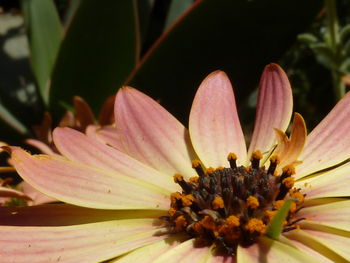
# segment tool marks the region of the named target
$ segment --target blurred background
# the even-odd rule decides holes
[[[46,111],[51,115],[48,125],[57,126],[67,110],[76,113],[77,108],[72,100],[75,95],[82,97],[97,117],[105,100],[123,85],[130,85],[152,96],[186,125],[193,96],[202,79],[211,72],[218,69],[225,71],[232,81],[243,127],[248,137],[254,124],[255,102],[260,75],[265,65],[272,62],[279,63],[288,74],[293,88],[295,110],[303,115],[310,131],[329,111],[350,87],[350,0],[299,0],[289,1],[267,0],[133,0],[126,1],[67,0],[0,0],[0,140],[13,144],[22,144],[25,138],[39,138],[37,125],[42,126]]]

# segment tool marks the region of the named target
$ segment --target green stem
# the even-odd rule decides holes
[[[330,46],[333,52],[336,63],[332,65],[332,78],[334,94],[337,101],[341,99],[345,94],[345,87],[341,80],[341,76],[339,72],[340,56],[340,42],[339,27],[336,6],[336,0],[325,0],[326,7],[327,11],[327,24],[328,30],[330,37]]]

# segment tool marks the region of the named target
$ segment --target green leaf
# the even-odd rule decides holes
[[[45,104],[48,105],[49,95],[49,81],[59,48],[62,36],[62,29],[57,11],[53,1],[51,0],[22,0],[22,8],[24,13],[26,25],[28,33],[31,56],[31,63],[33,72],[35,76],[40,93]]]
[[[24,135],[28,133],[28,129],[8,110],[0,103],[0,119],[16,131],[20,134]]]
[[[306,33],[298,35],[298,40],[303,43],[308,45],[311,44],[316,43],[318,41],[317,37],[312,34],[308,33]]]
[[[283,205],[278,211],[270,223],[267,227],[266,235],[271,238],[274,239],[278,239],[278,238],[281,233],[283,227],[283,223],[285,220],[289,212],[289,210],[294,201],[290,199],[291,200],[286,200]]]
[[[171,25],[172,25],[175,20],[179,17],[192,5],[193,1],[194,0],[172,0],[170,6],[168,14],[166,20],[165,25],[165,29],[166,29]]]
[[[62,101],[69,103],[74,95],[78,95],[82,97],[96,110],[108,96],[115,92],[124,82],[128,74],[134,67],[138,59],[139,45],[139,34],[137,29],[135,13],[135,1],[123,1],[107,0],[102,2],[93,0],[83,0],[80,4],[68,29],[60,50],[54,70],[52,80],[51,95],[50,97],[52,105],[56,110],[60,108],[59,105]]]
[[[205,76],[215,70],[220,69],[227,72],[234,84],[237,97],[242,102],[257,85],[261,72],[266,64],[278,61],[292,45],[298,35],[305,30],[322,7],[323,1],[319,0],[301,1],[255,0],[251,1],[241,0],[223,0],[219,1],[205,0],[195,2],[183,18],[179,21],[157,41],[141,61],[137,68],[130,76],[127,83],[147,93],[157,99],[181,120],[186,123],[191,103],[196,89]]]

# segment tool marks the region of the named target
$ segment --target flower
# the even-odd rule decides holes
[[[350,155],[350,92],[345,96],[307,138],[305,124],[300,114],[295,114],[289,138],[285,133],[292,114],[292,95],[287,77],[279,66],[270,63],[265,69],[261,78],[254,132],[247,152],[236,108],[233,90],[228,77],[221,71],[212,72],[201,84],[196,94],[191,110],[188,130],[156,102],[144,94],[130,87],[119,89],[115,103],[116,129],[124,147],[109,145],[69,128],[55,128],[52,139],[62,156],[31,155],[17,147],[7,147],[16,171],[36,189],[68,204],[47,205],[21,208],[0,208],[0,253],[6,262],[97,262],[110,259],[114,262],[303,262],[348,262],[350,258],[350,203],[349,197],[350,165],[347,161]],[[284,209],[288,215],[282,218],[281,235],[273,236],[269,232],[276,219]]]

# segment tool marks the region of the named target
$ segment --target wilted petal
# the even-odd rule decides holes
[[[177,262],[186,263],[200,263],[205,262],[209,255],[210,251],[211,250],[207,247],[195,248],[195,243],[194,239],[190,239],[190,240],[184,242],[170,250],[162,254],[156,259],[152,262],[157,263],[179,263]]]
[[[94,209],[77,206],[66,204],[47,204],[43,205],[22,207],[0,207],[0,225],[19,226],[64,226],[89,223],[119,219],[153,218],[155,219],[165,215],[166,212],[157,210],[114,210]]]
[[[144,263],[152,263],[161,255],[169,251],[180,244],[187,239],[186,235],[180,235],[173,235],[168,238],[140,248],[135,250],[120,258],[118,258],[109,262],[110,263],[114,262],[123,263],[137,262]]]
[[[168,237],[165,235],[158,235],[157,233],[164,230],[154,225],[153,219],[128,219],[126,220],[117,220],[95,223],[71,226],[49,227],[22,227],[2,226],[0,229],[0,253],[2,262],[14,262],[18,263],[37,262],[99,262],[119,255],[134,249]]]
[[[274,240],[263,237],[264,238],[260,238],[258,242],[246,248],[238,246],[237,253],[237,263],[248,263],[267,262],[271,263],[290,262],[314,262],[311,256],[296,249],[291,246],[285,244]]]
[[[118,91],[115,106],[115,116],[118,129],[125,143],[127,151],[134,157],[160,171],[168,174],[181,173],[186,176],[195,176],[196,174],[192,168],[191,160],[195,157],[189,138],[188,132],[182,124],[154,100],[137,90],[129,87],[124,87]]]
[[[171,175],[167,174],[163,174],[152,168],[140,162],[126,154],[113,148],[99,142],[84,135],[84,134],[69,128],[56,128],[53,133],[53,138],[56,146],[61,153],[70,160],[79,162],[94,167],[124,175],[162,187],[170,192],[179,190],[179,188],[174,182]]]
[[[309,178],[297,182],[295,186],[303,188],[303,193],[306,194],[308,199],[316,198],[333,197],[344,197],[349,196],[350,178],[350,163],[339,167]]]
[[[287,233],[288,238],[298,241],[312,248],[321,254],[332,260],[334,262],[345,263],[350,261],[350,252],[349,248],[350,244],[350,232],[340,231],[337,233],[333,233],[308,229],[304,229],[302,230],[298,230]]]
[[[276,138],[275,136],[274,129],[278,129],[284,132],[287,128],[291,118],[293,104],[292,93],[289,81],[284,71],[276,64],[268,64],[265,68],[260,81],[255,123],[254,130],[248,153],[248,157],[256,150],[260,150],[262,153],[269,152],[274,143]]]
[[[238,162],[243,164],[246,160],[246,147],[245,142],[237,112],[235,100],[232,86],[226,74],[221,71],[215,71],[205,78],[197,91],[192,106],[189,121],[189,126],[190,134],[193,146],[200,159],[206,166],[211,167],[227,166],[227,157],[229,153],[235,153],[238,157]]]
[[[85,131],[86,127],[91,124],[95,123],[95,119],[92,111],[90,107],[84,99],[78,96],[74,96],[73,99],[73,104],[75,111],[76,111],[75,116],[77,122],[76,125],[83,131]]]
[[[299,166],[297,167],[298,179],[306,175],[335,165],[349,158],[350,154],[350,123],[349,119],[350,113],[350,91],[337,104],[333,109],[318,125],[308,136],[308,142],[305,147],[305,149],[300,158],[304,162]]]
[[[280,130],[276,130],[278,144],[273,154],[278,156],[280,159],[279,167],[282,168],[297,161],[297,159],[302,152],[305,144],[307,135],[306,126],[304,120],[300,114],[296,113],[294,116],[290,138],[287,137],[285,133]]]
[[[36,155],[32,156],[21,149],[17,147],[11,147],[11,157],[18,174],[34,187],[47,195],[68,203],[86,207],[105,209],[167,209],[169,205],[169,199],[166,193],[160,188],[149,183],[125,176],[63,159],[45,155]]]
[[[57,200],[43,194],[34,188],[29,184],[26,182],[24,181],[20,183],[19,186],[25,194],[27,194],[31,199],[30,203],[29,201],[28,204],[29,205],[38,205],[53,202],[57,202]]]

